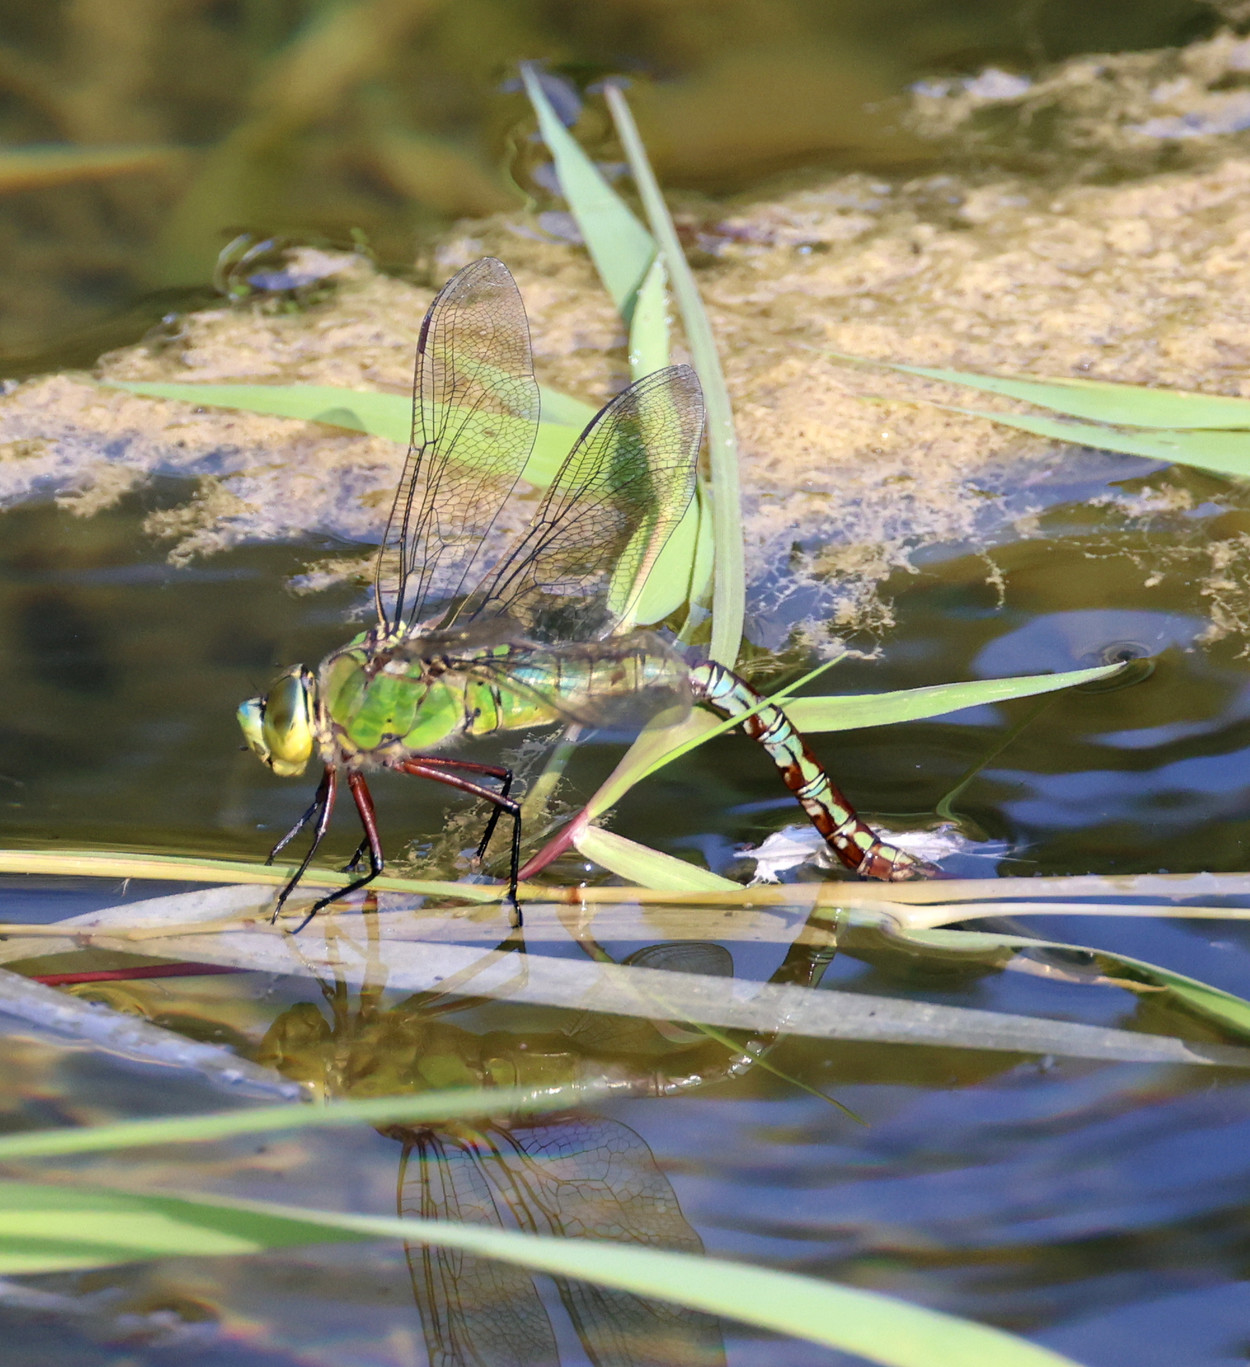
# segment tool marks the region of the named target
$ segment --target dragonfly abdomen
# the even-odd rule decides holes
[[[495,651],[474,670],[467,661],[457,663],[470,678],[465,690],[467,720],[464,733],[477,735],[564,720],[590,725],[617,725],[642,722],[661,713],[683,715],[691,702],[686,665],[650,632],[636,632],[598,642],[562,645],[556,649],[525,642]]]
[[[858,815],[778,705],[769,702],[745,680],[712,661],[690,668],[690,682],[695,699],[727,719],[741,717],[741,729],[766,749],[813,824],[842,863],[862,876],[889,881],[899,881],[934,875],[940,871],[923,860],[881,839]]]

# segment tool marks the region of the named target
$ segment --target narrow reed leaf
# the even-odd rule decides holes
[[[593,1083],[544,1088],[498,1088],[460,1089],[411,1095],[335,1101],[317,1107],[298,1103],[110,1124],[22,1132],[0,1136],[0,1163],[167,1144],[208,1142],[279,1131],[389,1123],[430,1124],[502,1114],[538,1113],[565,1109],[597,1095]]]
[[[669,727],[659,726],[653,723],[645,728],[633,745],[586,805],[584,812],[590,821],[604,813],[626,792],[641,780],[712,738],[738,728],[744,719],[772,703],[783,703],[791,691],[801,688],[837,663],[840,656],[822,662],[769,698],[764,698],[742,713],[731,717],[717,718],[705,711],[695,711],[678,725]]]
[[[12,872],[79,877],[88,876],[122,879],[132,878],[211,883],[247,883],[277,887],[288,881],[295,867],[193,857],[93,850],[0,850],[0,873]],[[408,893],[417,896],[449,896],[470,901],[488,902],[498,900],[502,890],[496,886],[434,880],[417,880],[384,875],[372,881],[376,890]],[[308,886],[330,887],[346,885],[353,875],[313,866],[300,882]]]
[[[214,384],[105,381],[106,385],[144,396],[318,422],[381,437],[406,447],[412,431],[412,396],[309,385]],[[544,389],[542,393],[542,418],[535,445],[522,477],[536,486],[546,487],[586,423],[597,410],[572,398]]]
[[[550,103],[531,65],[522,63],[521,73],[525,88],[538,119],[540,133],[553,158],[560,187],[602,281],[621,316],[630,324],[635,309],[638,293],[656,255],[656,246],[651,236],[567,130]]]
[[[652,261],[639,290],[629,328],[629,358],[632,378],[637,380],[667,367],[671,362],[667,291],[667,278],[662,259],[657,256]]]
[[[1077,1367],[1070,1359],[1002,1331],[873,1292],[844,1287],[788,1272],[605,1240],[557,1238],[452,1221],[351,1215],[268,1203],[217,1200],[27,1183],[0,1183],[0,1271],[13,1274],[122,1262],[146,1257],[247,1253],[308,1243],[387,1238],[465,1250],[558,1277],[587,1280],[640,1296],[674,1302],[852,1353],[886,1367]]]
[[[1181,464],[1239,478],[1250,476],[1250,432],[1150,428],[1134,429],[1106,427],[1087,423],[941,404],[932,404],[937,408],[981,418],[1037,435],[1078,445]]]
[[[995,376],[936,367],[916,366],[856,357],[821,349],[823,354],[862,364],[878,365],[891,370],[1018,399],[1055,412],[1106,424],[1161,428],[1250,430],[1250,399],[1142,386],[1087,378]]]
[[[710,489],[715,557],[713,608],[710,657],[731,668],[736,662],[745,617],[745,576],[737,438],[730,401],[711,325],[639,134],[621,90],[609,82],[604,94],[669,277],[704,393],[707,415],[707,435],[711,472]]]
[[[1159,989],[1163,1002],[1169,997],[1181,1007],[1240,1037],[1250,1036],[1250,1001],[1207,983],[1150,962],[1072,942],[1063,942],[974,930],[906,928],[883,920],[881,926],[891,940],[900,940],[913,947],[975,951],[998,947],[1035,955],[1040,951],[1057,951],[1062,955],[1088,954],[1098,965],[1104,978],[1114,977],[1129,990],[1135,981],[1148,988]],[[998,914],[1015,915],[1019,910],[1008,905],[998,908]],[[1106,908],[1089,907],[1090,914],[1105,914]],[[1250,920],[1250,909],[1242,914]],[[1125,907],[1116,908],[1122,915]]]
[[[1110,677],[1125,667],[1118,663],[1051,674],[963,682],[863,695],[807,696],[785,700],[783,709],[795,726],[805,733],[836,731],[935,717],[968,708],[1053,692]]]
[[[707,974],[578,961],[532,952],[527,954],[387,936],[385,947],[388,986],[398,991],[456,992],[482,998],[655,1019],[655,1001],[663,1001],[664,1018],[724,1029],[790,1033],[831,1040],[848,1039],[1124,1061],[1250,1068],[1250,1050],[1076,1023],[871,995],[723,978]],[[365,945],[374,935],[364,917],[340,916],[314,921],[297,940],[266,928],[186,937],[186,926],[172,925],[167,936],[143,935],[144,954],[183,959],[190,945],[197,960],[277,974],[336,975],[348,987],[367,987],[376,966]],[[646,903],[706,900],[716,909],[717,938],[731,934],[734,923],[726,908],[784,906],[790,914],[806,905],[830,916],[838,906],[900,922],[914,911],[940,922],[989,912],[983,902],[939,907],[909,906],[907,902],[940,898],[946,887],[985,896],[985,880],[894,887],[850,882],[776,888],[668,890],[585,888],[576,893],[584,914],[608,896]],[[104,913],[117,929],[87,924],[98,917],[75,917],[62,928],[98,948],[132,951],[139,947],[130,926],[161,921],[173,898]],[[1164,896],[1186,896],[1196,880],[1112,879],[1111,897],[1133,894],[1139,885],[1158,886]],[[1056,884],[1065,889],[1090,887],[1090,879],[998,880],[1009,894],[1027,897],[1026,882],[1043,894]],[[1069,911],[1063,904],[1006,903],[997,912]],[[1203,910],[1164,908],[1164,914],[1208,914]],[[1219,886],[1245,884],[1244,874]],[[1096,915],[1101,908],[1091,904],[1079,909]],[[350,940],[360,952],[343,953]],[[711,938],[703,927],[697,938]]]
[[[738,891],[739,885],[707,870],[628,839],[593,824],[578,827],[573,843],[579,852],[611,872],[639,886],[666,889],[673,891],[715,890]]]
[[[706,556],[711,534],[710,521],[701,515],[702,502],[696,497],[670,536],[654,565],[634,606],[633,617],[638,624],[647,625],[661,622],[684,606],[706,583],[706,571],[710,569]]]

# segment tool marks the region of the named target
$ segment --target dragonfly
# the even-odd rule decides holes
[[[275,919],[309,867],[330,825],[341,778],[351,794],[364,836],[346,870],[358,876],[313,904],[300,926],[332,902],[361,890],[383,871],[384,857],[367,772],[384,769],[432,780],[482,800],[493,807],[475,855],[480,864],[502,816],[512,823],[506,901],[514,927],[522,924],[517,896],[523,823],[512,769],[439,752],[464,741],[551,723],[601,726],[650,718],[679,719],[694,704],[733,720],[771,756],[787,785],[841,863],[865,877],[894,881],[932,876],[937,868],[883,839],[859,817],[782,711],[729,669],[713,661],[690,664],[655,633],[630,625],[639,587],[692,500],[705,418],[702,391],[691,366],[672,366],[633,382],[595,415],[565,458],[527,527],[499,552],[492,531],[529,458],[538,428],[539,406],[526,313],[516,283],[502,261],[487,257],[460,270],[437,294],[422,322],[416,353],[411,441],[378,553],[374,578],[375,624],[327,656],[315,671],[298,664],[283,672],[265,694],[243,702],[236,713],[249,748],[279,777],[299,776],[315,758],[322,775],[311,804],[269,853],[270,862],[311,823],[309,849],[277,897]]]

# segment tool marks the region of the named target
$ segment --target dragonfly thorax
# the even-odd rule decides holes
[[[259,758],[278,775],[285,777],[298,776],[304,769],[317,746],[316,719],[318,709],[317,682],[313,673],[299,664],[287,670],[276,680],[267,693],[247,700],[237,710],[238,720],[248,745]]]
[[[385,764],[418,752],[434,750],[465,729],[464,682],[456,678],[450,663],[434,651],[427,656],[415,647],[413,638],[370,633],[327,657],[319,669],[320,700],[330,744],[346,763]],[[397,648],[402,638],[409,649],[401,651]]]

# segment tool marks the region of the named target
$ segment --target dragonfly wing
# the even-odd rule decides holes
[[[446,1247],[421,1245],[406,1247],[412,1281],[431,1364],[437,1367],[464,1367],[473,1362],[495,1367],[559,1367],[559,1353],[550,1320],[531,1278],[525,1269]],[[410,1131],[402,1165],[399,1197],[400,1215],[502,1227],[504,1223],[475,1147],[437,1133]]]
[[[518,1124],[492,1132],[498,1145],[497,1159],[486,1164],[488,1175],[521,1228],[566,1237],[585,1237],[702,1255],[702,1242],[684,1217],[673,1190],[644,1140],[628,1126],[610,1119],[580,1116],[555,1123]],[[608,1367],[708,1367],[724,1361],[719,1321],[712,1316],[666,1302],[556,1276],[557,1288],[589,1359]]]
[[[417,346],[411,442],[378,557],[374,588],[379,621],[392,628],[419,620],[428,601],[462,595],[479,549],[532,451],[539,415],[538,387],[533,375],[528,324],[520,294],[505,264],[487,257],[461,270],[441,289],[425,316]]]
[[[534,519],[457,614],[461,621],[498,616],[511,617],[531,639],[548,643],[592,640],[607,635],[627,614],[644,575],[685,512],[693,493],[705,409],[696,373],[688,366],[675,366],[639,380],[611,401],[591,422],[565,460]]]

